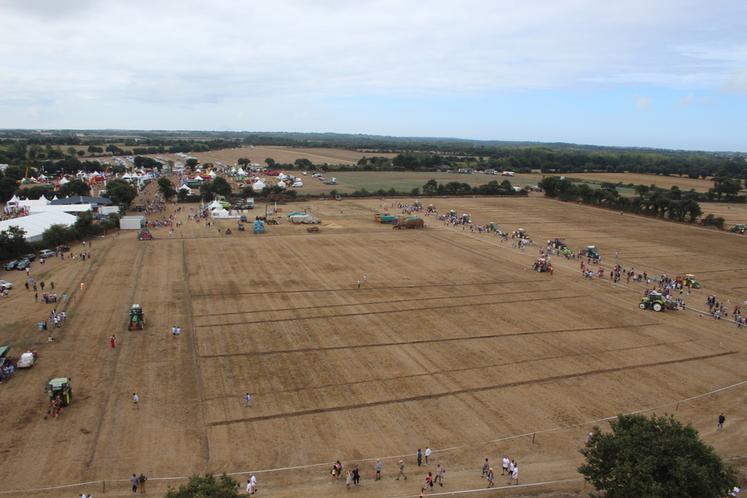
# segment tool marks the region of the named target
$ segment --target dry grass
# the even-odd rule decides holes
[[[446,491],[484,487],[477,474],[485,456],[495,463],[505,453],[521,462],[523,483],[574,477],[588,421],[626,411],[671,403],[659,411],[675,411],[675,401],[747,378],[747,338],[729,324],[690,312],[654,313],[636,308],[643,287],[580,278],[577,262],[557,259],[554,277],[529,270],[537,249],[523,253],[489,235],[449,228],[429,217],[425,231],[399,231],[373,223],[374,210],[396,210],[390,201],[367,200],[321,201],[282,206],[283,212],[306,207],[323,219],[320,234],[284,223],[259,236],[243,232],[228,236],[186,220],[190,205],[174,215],[186,223],[170,238],[166,229],[155,229],[153,242],[137,242],[132,231],[93,241],[92,261],[54,260],[32,269],[36,279],[54,280],[59,293],[87,285],[74,293],[67,323],[54,344],[45,343],[34,326],[52,307],[38,303],[23,289],[21,273],[0,275],[17,283],[11,298],[0,300],[0,332],[16,353],[29,346],[39,351],[39,365],[0,386],[5,431],[0,434],[0,474],[4,490],[107,478],[107,494],[128,495],[127,476],[141,471],[153,477],[189,475],[193,472],[242,471],[322,464],[318,466],[258,474],[263,495],[321,497],[345,494],[344,484],[330,482],[327,462],[361,463],[364,481],[356,496],[416,496],[427,468],[415,467],[414,452],[429,445],[449,470]],[[744,237],[538,198],[468,199],[423,199],[441,209],[471,213],[478,224],[496,220],[505,230],[523,226],[536,241],[563,236],[573,248],[595,243],[609,265],[619,251],[619,263],[652,273],[695,272],[705,287],[687,300],[696,309],[710,292],[733,303],[745,299]],[[744,454],[746,390],[736,389],[678,406],[677,416],[693,425],[726,458]],[[44,381],[59,374],[74,378],[75,402],[58,420],[44,420]],[[134,301],[143,305],[147,324],[145,332],[126,332],[127,307]],[[373,459],[386,456],[383,482],[372,482]],[[405,455],[409,481],[395,481],[397,455]],[[715,415],[726,411],[727,430],[715,432]],[[241,398],[246,390],[255,393],[254,407],[244,409]],[[558,427],[567,428],[530,437],[504,438]],[[139,410],[129,404],[133,390],[142,396]],[[168,333],[173,323],[185,328],[179,339]],[[151,480],[151,492],[164,490],[166,482]],[[114,332],[121,344],[113,351],[107,340]],[[358,290],[355,283],[365,272],[369,281]],[[99,483],[84,491],[101,492]]]

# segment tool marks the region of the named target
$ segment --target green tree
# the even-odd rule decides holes
[[[238,483],[223,473],[218,479],[208,473],[202,476],[193,475],[186,484],[182,485],[176,490],[170,488],[164,498],[238,498]]]
[[[604,433],[596,426],[582,452],[587,462],[577,469],[595,488],[598,492],[607,498],[664,498],[668,497],[695,498],[723,498],[736,483],[736,475],[733,469],[722,461],[713,448],[702,442],[696,430],[690,425],[684,426],[672,416],[667,416],[647,418],[641,415],[619,415],[616,420],[610,422],[612,433]]]
[[[0,202],[6,202],[11,198],[18,187],[17,181],[14,179],[7,176],[0,176]]]
[[[270,168],[274,167],[276,163],[274,159],[270,157],[269,157],[265,159],[265,162],[268,168]]]
[[[177,193],[171,180],[165,177],[162,177],[157,180],[160,192],[163,194],[164,198],[168,200],[174,197]]]
[[[241,157],[242,158],[238,158],[237,163],[238,165],[242,166],[246,166],[250,164],[250,160],[249,158]]]
[[[309,159],[305,158],[299,158],[295,160],[294,164],[297,169],[302,170],[309,170],[313,168],[313,164]]]
[[[53,225],[43,232],[42,239],[45,245],[49,247],[54,247],[68,242],[73,239],[73,231],[63,225]]]
[[[90,187],[86,183],[79,179],[75,179],[59,187],[58,195],[61,197],[74,196],[85,196],[89,195],[90,191]]]
[[[11,258],[25,254],[30,251],[30,246],[25,238],[25,231],[21,228],[17,226],[10,226],[8,229],[0,232],[0,253],[4,257]]]
[[[110,198],[114,204],[123,205],[127,208],[137,195],[137,189],[125,181],[120,179],[116,179],[107,183],[106,190],[106,197]]]
[[[230,196],[231,192],[231,188],[229,183],[222,177],[219,176],[210,182],[212,185],[211,187],[213,192],[218,195],[221,195],[226,198]]]
[[[199,163],[197,159],[193,158],[190,158],[186,160],[186,166],[193,169],[197,167]]]

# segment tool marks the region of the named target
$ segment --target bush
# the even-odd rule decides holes
[[[165,496],[165,498],[238,498],[238,483],[224,474],[217,479],[212,475],[206,474],[202,476],[195,475],[190,478],[187,484],[182,485],[176,490],[170,489]]]

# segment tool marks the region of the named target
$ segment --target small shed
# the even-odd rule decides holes
[[[145,216],[125,216],[120,219],[120,229],[125,230],[140,230],[144,226],[145,222]]]

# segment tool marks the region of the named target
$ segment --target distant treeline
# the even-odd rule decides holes
[[[137,155],[182,152],[186,153],[253,145],[276,145],[304,147],[329,147],[362,150],[368,155],[360,160],[354,169],[381,170],[430,171],[459,168],[509,170],[520,172],[538,170],[546,173],[595,172],[623,172],[686,176],[690,178],[727,177],[747,181],[747,153],[718,153],[656,149],[619,148],[557,143],[482,141],[447,138],[423,138],[323,133],[268,133],[179,131],[127,131],[113,130],[91,131],[61,130],[41,133],[22,130],[1,130],[0,135],[0,163],[37,166],[44,161],[55,161],[88,154],[130,154]],[[316,168],[342,170],[353,167],[346,165],[312,165],[307,159],[308,163],[282,164],[277,167],[312,169]],[[386,152],[399,153],[394,159],[377,155]],[[88,147],[85,151],[76,149],[83,145]]]
[[[656,187],[640,185],[636,187],[636,195],[632,197],[621,196],[614,186],[606,185],[602,188],[594,189],[583,183],[579,184],[567,179],[556,176],[551,176],[543,179],[539,184],[547,197],[556,198],[560,200],[576,202],[638,214],[681,222],[695,223],[699,221],[705,225],[712,225],[723,229],[725,220],[721,217],[707,216],[702,218],[703,212],[698,200],[701,194],[694,191],[683,191],[675,186],[668,190]]]

